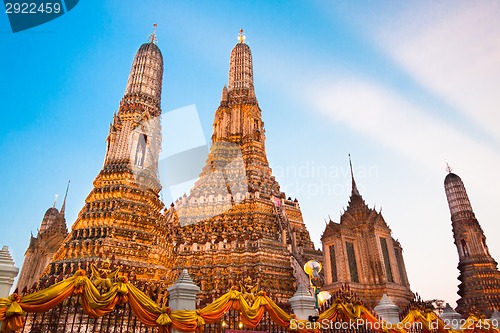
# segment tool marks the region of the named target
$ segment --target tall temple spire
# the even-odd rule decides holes
[[[351,155],[349,154],[348,153],[349,159],[350,169],[352,181],[352,194],[360,195],[358,190],[357,187],[354,176],[352,163],[351,159]]]
[[[163,58],[161,52],[156,44],[156,27],[150,37],[150,42],[141,45],[134,59],[126,88],[124,97],[144,96],[152,99],[151,102],[158,106],[161,100],[162,81],[163,73]]]
[[[232,50],[230,58],[230,64],[228,88],[229,95],[234,98],[237,102],[253,103],[256,104],[253,79],[253,73],[252,56],[250,48],[245,42],[244,44],[245,37],[243,34],[243,30],[240,30],[239,41]]]
[[[265,150],[265,131],[260,109],[254,92],[252,56],[250,48],[244,41],[243,31],[241,29],[238,42],[233,48],[230,55],[228,85],[222,89],[221,103],[216,113],[213,125],[212,146],[211,151],[221,151],[223,143],[230,143],[231,147],[225,144],[224,151],[233,156],[240,155],[245,165],[245,170],[242,170],[246,175],[249,190],[279,196],[279,186],[272,176]],[[211,166],[204,173],[213,171]],[[228,162],[220,160],[220,164]],[[215,155],[211,153],[209,158]],[[212,162],[213,166],[217,162]]]
[[[460,177],[449,170],[445,178],[444,185],[451,216],[453,234],[459,257],[458,268],[460,272],[459,278],[460,282],[458,294],[462,297],[457,302],[457,311],[463,315],[467,315],[472,311],[479,311],[483,314],[490,315],[496,309],[500,309],[500,273],[497,268],[497,263],[491,256],[488,249],[484,233],[474,213],[464,185]]]
[[[60,213],[63,217],[65,213],[66,201],[68,192],[70,183],[70,180],[68,180],[68,182],[65,194],[62,205],[60,211]]]
[[[358,217],[366,215],[370,211],[359,191],[355,179],[353,170],[352,161],[349,153],[349,162],[351,177],[351,193],[346,211],[348,213],[353,216],[357,216]]]
[[[224,85],[222,92],[221,101],[221,105],[224,104],[226,104],[228,101],[228,91],[226,85]]]
[[[166,253],[166,231],[164,227],[163,204],[159,197],[161,186],[158,176],[158,160],[161,147],[161,128],[159,120],[161,113],[160,101],[161,97],[163,69],[163,58],[160,50],[154,42],[156,33],[154,31],[150,41],[141,45],[134,58],[127,85],[118,112],[114,115],[107,140],[107,145],[104,166],[93,182],[94,187],[87,197],[84,205],[72,227],[72,232],[59,248],[53,258],[49,268],[45,272],[47,279],[49,274],[61,274],[69,264],[74,271],[78,265],[86,265],[103,257],[119,262],[124,268],[143,279],[158,280],[160,276],[166,276],[169,257]]]
[[[31,288],[38,280],[49,263],[53,256],[68,234],[67,230],[66,221],[64,215],[66,197],[68,190],[66,188],[66,194],[60,212],[56,209],[55,204],[46,211],[43,218],[38,232],[35,238],[31,232],[30,242],[28,248],[25,253],[25,257],[18,282],[17,287],[22,293],[24,289]]]
[[[145,176],[140,178],[159,191],[160,185],[158,178],[158,159],[161,148],[161,127],[160,123],[162,82],[163,74],[163,56],[156,43],[150,42],[141,45],[134,58],[124,95],[121,101],[119,111],[114,117],[107,140],[108,148],[106,153],[104,170],[116,170],[118,164],[122,168],[134,168]]]
[[[449,172],[445,179],[445,189],[448,203],[450,211],[452,218],[458,219],[467,218],[475,218],[472,207],[470,202],[464,185],[460,177],[453,173]]]
[[[304,223],[298,202],[286,199],[286,194],[281,191],[268,163],[265,146],[265,130],[262,115],[254,91],[251,48],[244,42],[244,32],[240,31],[239,40],[232,50],[230,57],[228,86],[222,89],[221,100],[214,117],[212,143],[206,163],[189,194],[176,201],[175,209],[165,215],[178,228],[172,233],[176,240],[174,269],[178,272],[187,266],[196,283],[200,285],[204,297],[217,297],[234,282],[250,276],[264,288],[273,293],[283,301],[292,296],[297,278],[303,278],[309,281],[301,268],[309,258],[322,261],[321,253],[315,249]]]

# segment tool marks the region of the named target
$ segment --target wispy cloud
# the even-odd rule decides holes
[[[380,30],[370,32],[389,56],[400,65],[422,85],[448,102],[459,112],[465,115],[492,139],[495,146],[500,147],[500,114],[499,110],[500,98],[498,91],[500,84],[500,21],[497,16],[500,11],[500,2],[487,1],[483,2],[468,2],[459,6],[444,6],[434,5],[422,6],[400,14],[406,24],[400,26],[399,22],[391,22],[380,26]]]
[[[345,125],[362,134],[381,143],[413,161],[432,169],[439,169],[446,157],[463,168],[472,171],[477,167],[477,160],[494,165],[500,165],[500,154],[496,151],[465,135],[442,120],[433,117],[417,106],[411,104],[396,92],[362,78],[354,78],[334,83],[326,81],[315,84],[313,88],[307,89],[308,93],[302,95],[313,108],[335,122]],[[485,183],[481,185],[491,184],[491,180],[484,179]]]

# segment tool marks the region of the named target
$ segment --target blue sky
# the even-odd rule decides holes
[[[67,181],[71,179],[67,208],[68,225],[73,223],[102,165],[109,124],[123,94],[134,55],[140,45],[147,40],[153,22],[158,24],[158,45],[162,50],[165,65],[162,101],[163,112],[195,104],[208,141],[222,86],[227,83],[229,55],[241,27],[253,52],[255,85],[266,128],[268,160],[286,195],[299,199],[306,223],[317,246],[327,218],[338,222],[341,210],[347,205],[350,188],[347,154],[351,153],[359,188],[368,204],[380,208],[395,237],[401,242],[412,289],[427,299],[440,298],[455,304],[458,283],[457,256],[452,237],[449,213],[443,187],[446,159],[464,181],[476,214],[485,232],[492,256],[500,260],[500,239],[497,230],[500,180],[493,173],[500,168],[500,21],[496,18],[500,8],[499,2],[363,1],[356,2],[304,1],[225,1],[213,2],[183,1],[81,1],[74,9],[60,18],[39,27],[15,34],[11,33],[6,15],[0,15],[1,64],[0,96],[2,101],[0,129],[1,173],[3,180],[0,189],[0,244],[9,246],[16,262],[20,267],[31,231],[35,234],[46,209],[52,205],[55,194],[63,195]]]

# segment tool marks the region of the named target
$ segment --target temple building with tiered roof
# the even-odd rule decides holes
[[[57,201],[46,211],[42,220],[41,225],[36,236],[31,235],[29,246],[25,253],[25,257],[19,278],[17,284],[17,288],[20,292],[24,292],[32,288],[36,284],[55,253],[57,251],[68,234],[65,216],[65,211],[68,188],[67,190],[60,211],[55,207]]]
[[[334,291],[347,284],[367,305],[374,307],[380,300],[385,293],[392,302],[402,308],[406,306],[414,297],[410,287],[403,258],[403,251],[399,242],[392,237],[391,230],[385,221],[381,212],[368,207],[358,190],[354,177],[351,165],[352,188],[348,206],[340,218],[340,224],[329,220],[321,238],[323,244],[325,285],[322,290]]]

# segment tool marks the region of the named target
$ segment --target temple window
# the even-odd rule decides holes
[[[259,121],[258,119],[254,119],[254,128],[257,132],[258,131],[260,130],[259,125]]]
[[[470,255],[469,252],[467,244],[465,240],[463,238],[461,241],[462,251],[464,256],[467,257]]]
[[[380,243],[382,251],[386,273],[388,283],[389,282],[394,282],[394,280],[390,261],[387,243],[386,239],[382,237],[380,237]]]
[[[335,247],[334,245],[330,245],[329,248],[330,261],[331,271],[332,282],[337,282],[338,280],[337,273],[337,269],[335,251]]]
[[[346,242],[346,250],[348,257],[348,261],[350,274],[350,278],[351,282],[354,282],[359,283],[359,278],[355,252],[354,248],[354,244],[351,242]]]
[[[405,286],[409,286],[408,282],[406,278],[406,275],[404,267],[404,263],[401,249],[395,248],[395,253],[397,261],[398,268],[400,277],[400,282]]]
[[[143,167],[146,153],[147,140],[147,136],[146,135],[141,133],[139,136],[136,148],[136,151],[134,165],[136,166]]]

